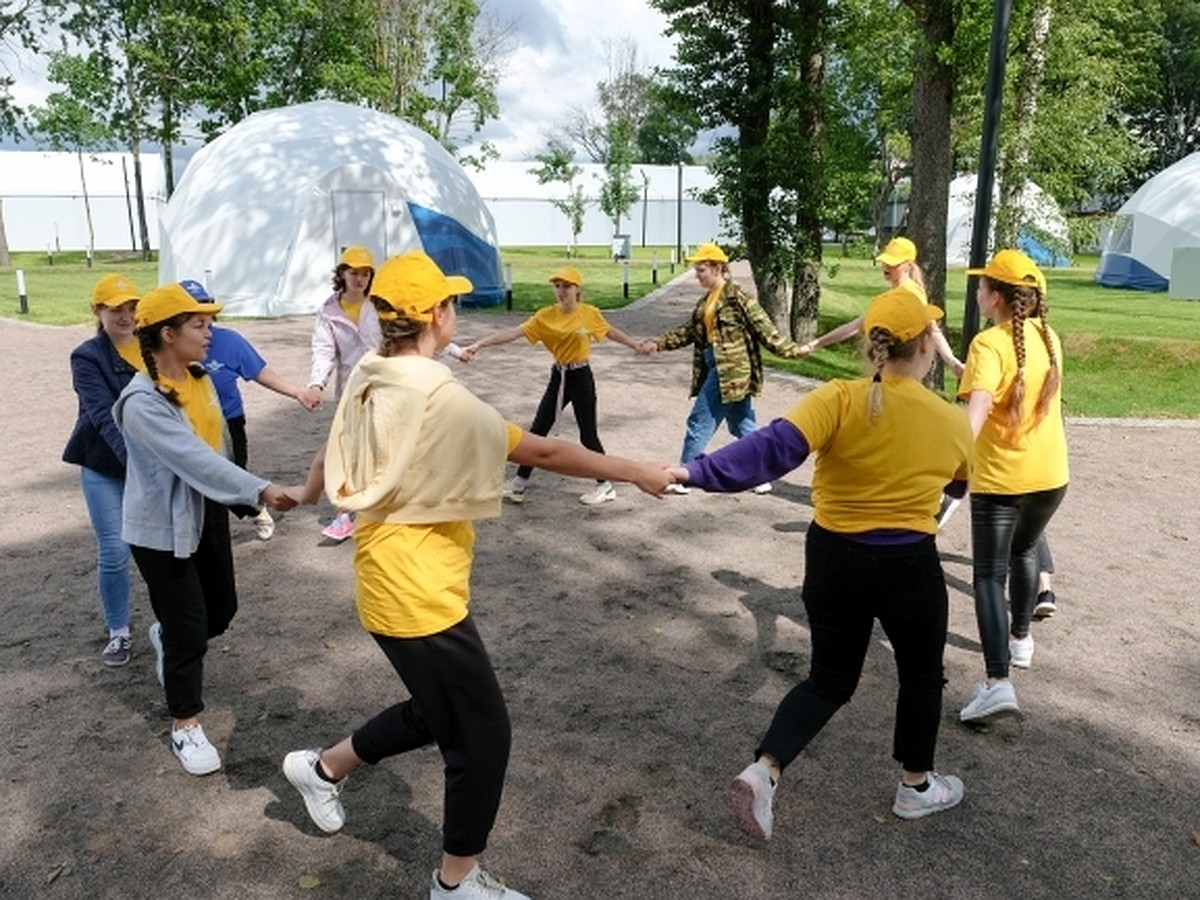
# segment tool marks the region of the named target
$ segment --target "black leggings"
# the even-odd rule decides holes
[[[563,390],[562,408],[573,405],[581,442],[585,447],[601,454],[605,452],[598,435],[597,424],[597,399],[593,374],[589,365],[565,370],[566,378]],[[535,435],[546,436],[554,425],[558,409],[558,392],[563,369],[556,364],[552,369],[550,379],[539,405],[529,431]],[[520,466],[517,471],[517,477],[527,479],[534,468],[530,466]]]
[[[1025,638],[1028,634],[1037,592],[1037,543],[1045,528],[1064,498],[1067,489],[1066,485],[1059,488],[1019,495],[971,494],[973,577],[977,622],[985,659],[987,677],[1008,678],[1009,660],[1008,637]],[[1005,602],[1006,579],[1011,603],[1011,629]]]
[[[445,631],[422,638],[399,638],[372,634],[412,696],[381,712],[352,734],[352,748],[357,756],[368,764],[436,742],[444,759],[443,851],[460,857],[482,854],[498,811],[510,751],[511,729],[505,702],[485,648],[470,616]]]

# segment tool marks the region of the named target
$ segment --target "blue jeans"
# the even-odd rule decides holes
[[[83,467],[81,471],[81,485],[90,520],[97,539],[97,581],[106,625],[110,631],[129,628],[130,623],[129,597],[130,593],[130,548],[121,538],[124,478],[108,475]]]
[[[687,420],[685,437],[681,454],[681,462],[686,464],[702,453],[723,421],[727,424],[729,432],[739,439],[758,429],[750,395],[732,403],[722,403],[715,359],[711,346],[702,351],[707,373]]]

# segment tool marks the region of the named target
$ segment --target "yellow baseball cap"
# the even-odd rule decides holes
[[[140,292],[128,277],[120,274],[110,274],[102,277],[95,285],[91,302],[93,310],[100,307],[115,308],[131,300],[139,300]]]
[[[370,293],[388,302],[397,312],[414,321],[427,322],[433,318],[429,310],[451,296],[470,293],[473,289],[471,281],[464,276],[444,274],[432,258],[422,251],[414,251],[386,259],[375,274]],[[379,318],[390,319],[394,315],[381,313]]]
[[[689,264],[694,264],[700,262],[714,262],[723,264],[728,263],[729,259],[723,250],[713,242],[700,244],[692,255],[685,258],[685,262]]]
[[[891,240],[875,258],[879,262],[889,266],[895,266],[907,262],[914,262],[917,258],[917,248],[913,241],[903,237],[896,237]]]
[[[943,311],[935,305],[924,303],[909,289],[902,287],[891,289],[875,297],[870,303],[865,313],[864,332],[869,335],[871,329],[878,326],[887,329],[898,341],[908,341],[924,332],[930,323],[942,317]]]
[[[580,272],[576,268],[569,266],[564,266],[555,271],[549,278],[549,282],[562,281],[577,286],[582,286],[582,278]]]
[[[372,254],[366,247],[359,245],[353,245],[345,248],[339,258],[338,266],[346,265],[352,268],[374,268],[374,263]]]
[[[989,262],[982,268],[968,269],[966,274],[986,277],[990,280],[1016,285],[1036,287],[1044,293],[1045,289],[1045,278],[1036,264],[1023,252],[1013,249],[1004,249],[995,253]]]
[[[181,283],[172,283],[158,287],[148,292],[140,300],[135,313],[135,327],[141,328],[153,325],[183,313],[195,313],[213,316],[217,315],[223,308],[222,304],[215,303],[197,282],[189,281]],[[197,297],[197,292],[203,295]]]

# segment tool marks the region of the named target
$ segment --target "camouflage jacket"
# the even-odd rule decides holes
[[[757,396],[761,391],[763,377],[760,344],[779,356],[797,358],[803,356],[800,346],[776,330],[771,319],[758,303],[733,281],[728,280],[717,303],[714,319],[715,338],[712,342],[722,403],[732,403],[749,396]],[[703,313],[706,297],[701,297],[688,321],[661,335],[656,342],[659,350],[674,350],[691,344],[694,348],[690,396],[697,396],[708,373],[702,350],[708,345],[703,322]]]

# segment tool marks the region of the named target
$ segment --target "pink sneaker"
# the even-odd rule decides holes
[[[354,535],[355,523],[348,513],[340,512],[327,527],[322,530],[322,535],[327,538],[340,542]]]

